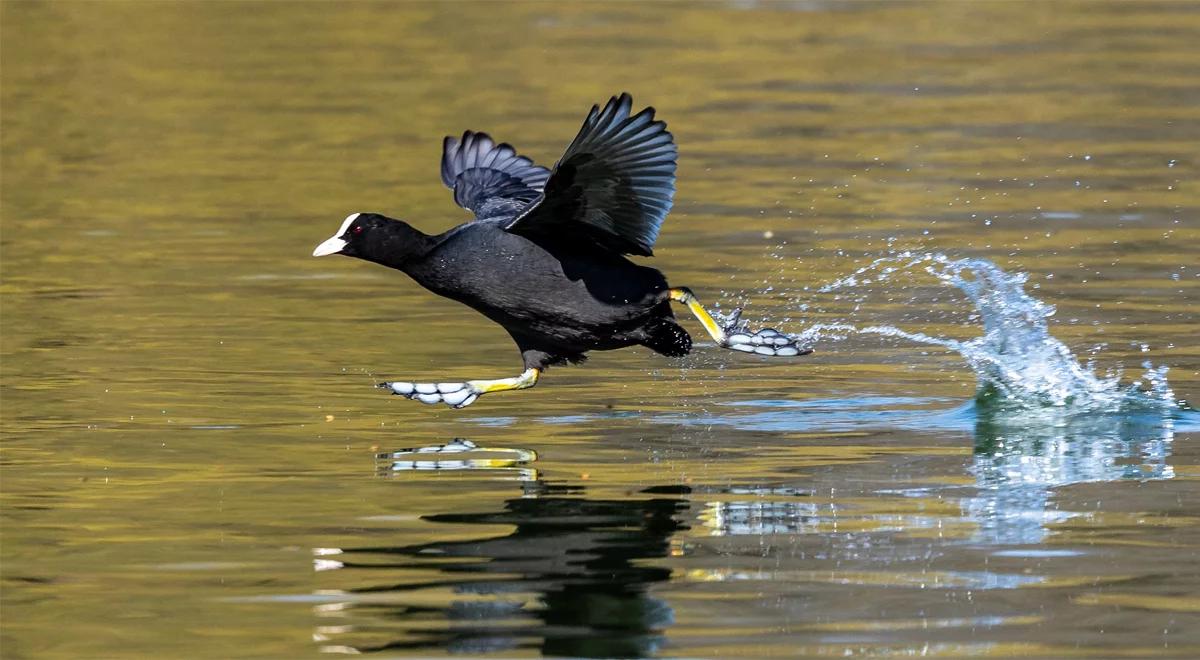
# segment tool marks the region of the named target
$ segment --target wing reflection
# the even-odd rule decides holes
[[[338,592],[337,601],[317,609],[336,617],[369,618],[370,624],[320,627],[318,636],[324,651],[358,653],[403,650],[440,650],[465,654],[536,648],[546,655],[586,657],[639,657],[654,653],[662,641],[661,631],[672,623],[673,613],[665,602],[646,593],[651,585],[669,579],[671,570],[640,561],[668,555],[671,535],[686,528],[680,520],[687,503],[680,498],[656,497],[626,500],[587,499],[581,496],[582,489],[551,485],[539,481],[524,485],[524,496],[507,500],[500,511],[427,515],[422,520],[449,525],[445,535],[453,539],[409,546],[322,550],[318,554],[337,553],[336,568],[372,576],[375,572],[400,577],[397,581]],[[470,526],[513,526],[507,534],[472,537]]]

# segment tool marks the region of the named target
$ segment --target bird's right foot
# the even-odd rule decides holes
[[[814,350],[809,346],[801,346],[795,338],[771,328],[765,328],[752,332],[741,318],[741,308],[736,308],[727,316],[722,318],[721,328],[724,338],[718,340],[718,345],[733,350],[767,356],[791,357],[810,354]]]
[[[669,290],[670,299],[685,304],[702,324],[716,343],[723,348],[766,356],[790,357],[810,354],[814,351],[811,346],[801,346],[795,338],[771,328],[752,331],[741,318],[741,308],[736,309],[727,316],[721,317],[719,321],[702,306],[689,288],[679,288]]]

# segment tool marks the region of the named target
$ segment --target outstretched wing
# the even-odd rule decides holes
[[[632,99],[628,93],[610,99],[603,109],[593,106],[580,131],[552,172],[541,196],[505,228],[522,235],[545,234],[563,238],[580,234],[604,248],[618,253],[650,256],[661,226],[673,204],[677,149],[665,123],[654,119],[654,108],[648,107],[631,117]]]
[[[441,172],[443,183],[453,190],[455,202],[460,206],[473,212],[478,219],[519,211],[538,198],[549,176],[548,169],[536,165],[529,158],[518,155],[513,147],[506,143],[496,144],[486,133],[466,131],[459,140],[449,136],[444,139]]]

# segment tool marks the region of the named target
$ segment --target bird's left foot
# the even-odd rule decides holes
[[[528,368],[520,376],[491,380],[474,380],[465,382],[417,383],[403,381],[385,382],[377,384],[378,388],[390,390],[394,394],[431,405],[443,403],[455,409],[461,409],[471,404],[484,394],[496,392],[530,388],[537,384],[542,369]]]
[[[442,403],[456,409],[463,408],[474,402],[483,392],[477,390],[468,382],[446,383],[416,383],[400,381],[377,383],[378,388],[390,390],[393,394],[403,396],[409,399],[432,405]]]
[[[814,349],[810,346],[803,346],[793,337],[771,328],[765,328],[755,331],[750,330],[745,322],[741,320],[741,308],[736,308],[729,315],[716,319],[720,325],[724,338],[718,342],[722,347],[733,350],[767,356],[791,357],[810,354]]]

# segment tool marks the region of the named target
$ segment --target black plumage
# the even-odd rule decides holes
[[[316,257],[339,252],[401,270],[430,291],[472,307],[506,329],[522,352],[527,377],[516,385],[517,379],[433,385],[387,383],[395,392],[430,403],[445,402],[458,407],[471,403],[481,393],[531,386],[547,365],[584,360],[586,352],[642,345],[664,355],[681,356],[691,350],[691,336],[675,322],[670,299],[688,303],[720,344],[728,339],[685,289],[671,291],[661,271],[632,263],[624,254],[649,256],[674,198],[677,149],[664,122],[655,120],[653,107],[631,115],[632,98],[626,93],[592,109],[579,132],[552,171],[538,166],[505,143],[497,144],[485,133],[466,131],[460,139],[445,138],[441,168],[442,181],[453,190],[455,202],[475,214],[475,219],[436,236],[427,236],[406,223],[373,213],[351,214],[336,234],[314,251]]]

